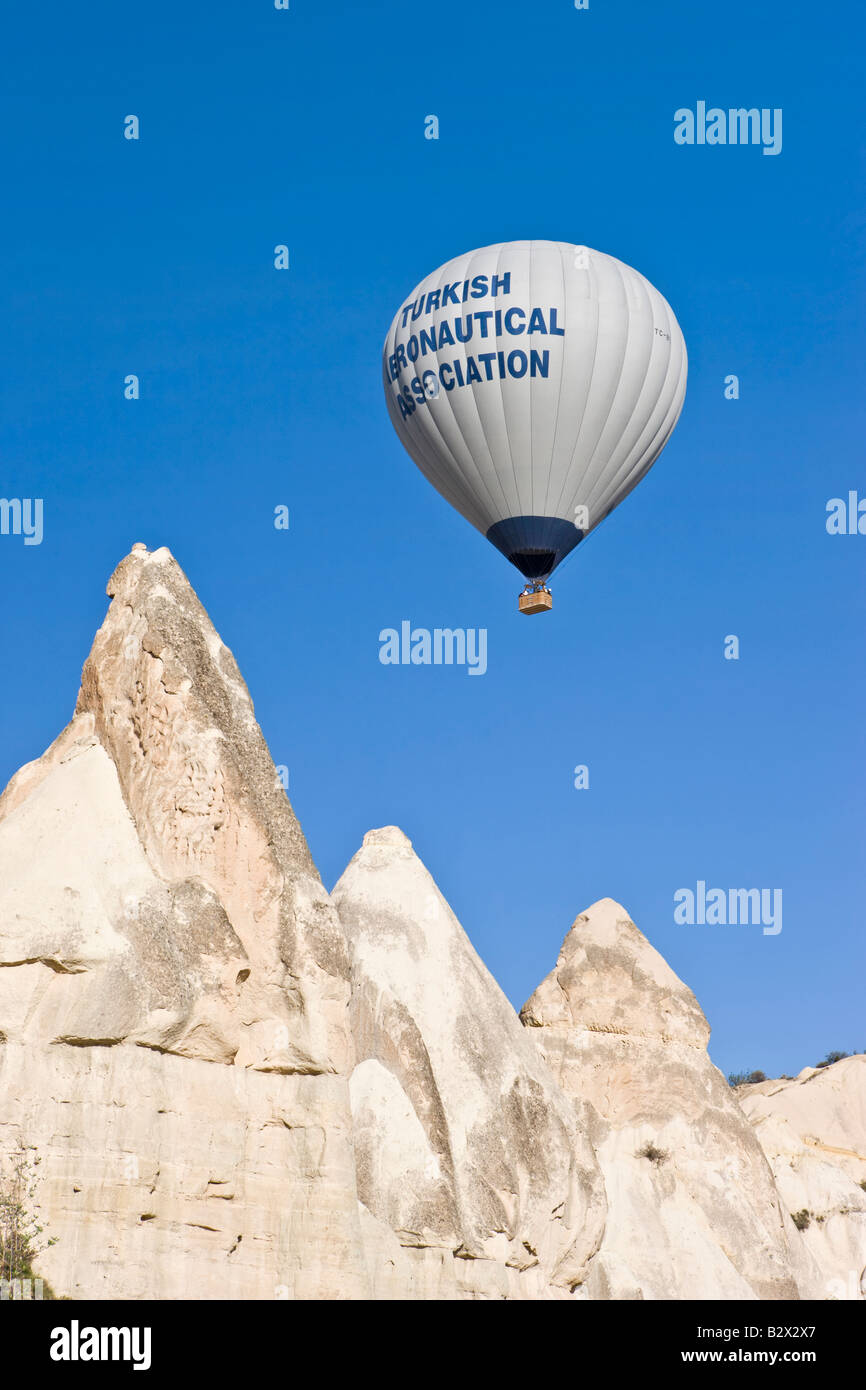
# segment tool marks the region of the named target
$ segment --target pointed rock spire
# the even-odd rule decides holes
[[[590,1296],[608,1298],[798,1298],[789,1239],[797,1236],[789,1217],[782,1212],[767,1160],[726,1082],[705,1051],[710,1031],[697,1000],[616,902],[605,898],[579,915],[565,939],[555,967],[525,1004],[520,1016],[565,1092],[579,1103],[589,1102],[601,1118],[593,1140],[607,1188],[609,1211],[603,1242],[589,1281]]]
[[[347,936],[352,963],[352,1018],[359,1058],[351,1088],[360,1197],[370,1211],[395,1233],[404,1248],[448,1253],[451,1280],[468,1292],[493,1296],[543,1296],[580,1287],[601,1234],[605,1211],[598,1172],[579,1114],[566,1103],[510,1004],[482,962],[406,836],[394,826],[369,832],[331,895]]]
[[[354,1051],[348,1025],[349,979],[344,937],[264,742],[239,670],[170,552],[137,545],[109,581],[110,607],[85,665],[74,720],[43,757],[19,772],[0,801],[0,966],[0,1027],[0,1135],[17,1135],[41,1154],[47,1224],[58,1242],[43,1257],[55,1290],[73,1297],[296,1297],[364,1297],[371,1288],[362,1249],[351,1143],[348,1077]]]

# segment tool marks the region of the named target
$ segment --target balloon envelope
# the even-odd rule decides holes
[[[642,275],[609,255],[566,242],[522,241],[488,246],[453,259],[422,281],[396,314],[383,349],[383,379],[390,418],[408,453],[433,486],[531,581],[545,580],[566,555],[622,501],[656,460],[676,424],[686,392],[687,356],[682,332],[667,301]]]

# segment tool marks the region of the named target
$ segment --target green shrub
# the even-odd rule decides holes
[[[815,1064],[817,1069],[824,1068],[848,1057],[848,1053],[841,1051],[833,1051],[828,1053],[824,1059]]]
[[[811,1214],[807,1209],[803,1209],[796,1213],[792,1213],[792,1219],[798,1230],[802,1231],[808,1228],[811,1222]]]
[[[31,1159],[26,1145],[20,1140],[18,1146],[10,1158],[4,1171],[0,1171],[0,1282],[35,1278],[33,1263],[44,1250],[56,1242],[56,1238],[40,1241],[43,1229],[31,1211],[37,1185],[36,1169],[41,1160],[36,1155]],[[53,1292],[43,1283],[44,1297],[54,1298]]]

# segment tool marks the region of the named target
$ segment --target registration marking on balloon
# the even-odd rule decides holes
[[[642,275],[609,255],[569,243],[529,241],[492,245],[453,259],[421,282],[395,315],[383,349],[383,381],[390,418],[409,455],[434,487],[517,567],[530,586],[543,586],[558,564],[628,495],[656,460],[676,424],[685,396],[687,357],[682,333],[668,302]],[[546,611],[551,604],[521,604],[522,612]]]

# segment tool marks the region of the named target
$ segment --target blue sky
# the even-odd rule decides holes
[[[721,1068],[795,1072],[833,1048],[863,1051],[864,536],[827,536],[826,501],[866,487],[863,451],[864,232],[860,7],[736,2],[723,8],[630,0],[440,3],[433,7],[320,0],[153,3],[139,10],[110,4],[19,6],[6,22],[0,109],[4,136],[3,331],[0,340],[1,495],[45,499],[43,545],[0,535],[4,680],[0,689],[0,782],[42,751],[69,718],[112,568],[137,540],[171,547],[240,663],[276,762],[290,767],[291,798],[328,887],[372,826],[397,822],[409,834],[491,970],[518,1007],[550,968],[573,917],[597,897],[616,897],[699,997],[713,1028],[712,1055]],[[529,621],[517,614],[518,573],[434,493],[403,451],[386,416],[380,381],[380,348],[392,316],[421,277],[471,247],[526,237],[574,241],[611,253],[642,271],[672,302],[690,349],[686,408],[669,446],[643,484],[554,577],[555,613]],[[675,145],[674,111],[696,104],[783,108],[783,152]],[[486,627],[489,671],[380,665],[378,633],[407,619],[417,626]],[[696,884],[783,889],[783,930],[675,924],[672,895]],[[141,376],[141,400],[123,399],[126,374]],[[273,269],[275,244],[290,246],[291,270]],[[141,140],[123,140],[123,118],[139,115]],[[723,660],[726,634],[740,636],[740,661]],[[726,374],[740,376],[740,400],[724,400]],[[424,140],[424,116],[439,116],[439,142]],[[290,507],[289,532],[273,529],[276,505]],[[573,789],[575,765],[589,766],[589,790]]]

